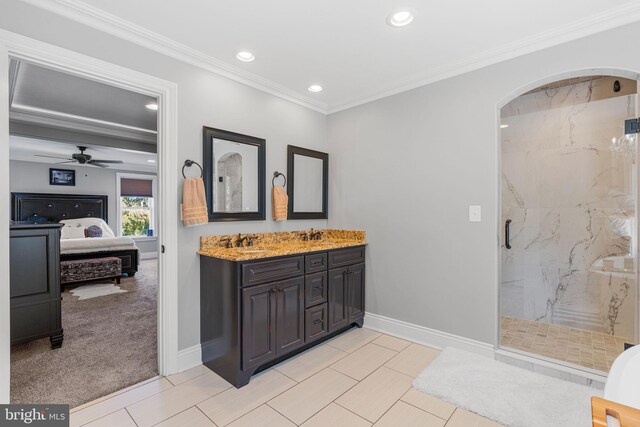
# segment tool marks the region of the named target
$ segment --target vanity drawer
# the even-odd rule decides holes
[[[305,270],[307,274],[312,273],[323,271],[327,269],[327,252],[323,253],[319,253],[305,256]]]
[[[327,303],[307,309],[305,312],[305,342],[307,343],[322,337],[328,333],[328,318]]]
[[[361,247],[333,251],[329,252],[328,258],[329,268],[333,268],[345,266],[364,262],[365,258],[365,246]]]
[[[305,276],[305,305],[307,308],[327,301],[327,294],[328,290],[327,281],[327,275],[326,271],[321,273],[317,273]]]
[[[270,282],[298,276],[304,275],[304,256],[298,256],[274,260],[248,263],[242,265],[242,285],[247,286]]]

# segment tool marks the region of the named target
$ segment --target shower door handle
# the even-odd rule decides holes
[[[505,245],[506,249],[511,249],[510,238],[510,225],[512,221],[511,219],[507,219],[505,222]]]

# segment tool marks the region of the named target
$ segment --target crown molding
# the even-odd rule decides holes
[[[78,0],[22,0],[23,2],[48,11],[146,48],[181,61],[198,67],[224,77],[313,110],[325,114],[328,108],[325,103],[301,94],[277,83],[229,64],[169,38],[154,32]]]
[[[435,68],[421,75],[416,75],[401,82],[386,87],[365,97],[358,98],[346,103],[328,109],[327,114],[331,114],[433,83],[460,75],[502,62],[569,42],[629,24],[640,21],[640,2],[626,4],[586,18],[522,39],[511,42],[494,49],[488,50],[462,60]]]
[[[21,0],[24,2],[81,23],[90,27],[198,67],[270,94],[325,114],[331,114],[476,70],[498,63],[625,25],[640,21],[640,2],[635,2],[626,4],[523,39],[517,40],[459,61],[443,65],[375,90],[368,95],[336,106],[331,106],[312,98],[307,97],[282,85],[236,67],[161,35],[78,0]]]

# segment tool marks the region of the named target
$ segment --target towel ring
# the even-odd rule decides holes
[[[283,173],[276,171],[275,171],[273,175],[272,182],[272,186],[275,187],[275,179],[281,176],[283,177],[284,181],[283,187],[286,187],[287,180],[285,175]]]
[[[203,176],[203,170],[200,164],[194,161],[187,159],[187,161],[186,159],[182,168],[182,174],[185,179],[186,179],[185,171],[185,167],[190,167],[194,165],[194,164],[199,167],[200,171],[200,178],[204,177]]]

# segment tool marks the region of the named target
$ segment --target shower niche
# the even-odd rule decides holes
[[[501,161],[500,320],[500,346],[587,370],[607,372],[626,342],[638,343],[637,222],[638,182],[636,136],[624,134],[625,120],[637,117],[637,81],[613,76],[587,76],[554,82],[530,91],[512,100],[501,109]]]

